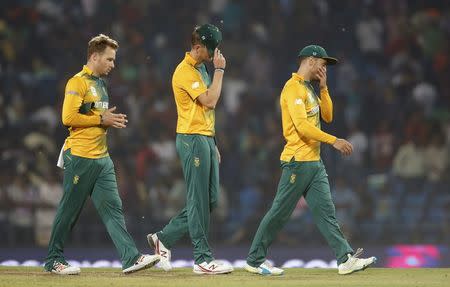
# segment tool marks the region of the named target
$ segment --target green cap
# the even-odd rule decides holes
[[[325,59],[327,63],[327,65],[333,65],[338,63],[338,59],[331,57],[329,57],[326,51],[323,47],[316,45],[310,45],[305,47],[299,52],[298,57],[312,57]]]
[[[222,34],[219,29],[215,26],[211,24],[205,24],[196,28],[195,31],[199,34],[202,44],[204,44],[208,50],[209,55],[211,56],[214,54],[214,50],[215,50],[222,40]]]

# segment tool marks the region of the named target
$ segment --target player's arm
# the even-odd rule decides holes
[[[114,107],[104,111],[101,115],[86,115],[79,112],[81,106],[87,89],[86,85],[82,79],[76,77],[69,80],[66,86],[62,115],[62,121],[65,126],[70,126],[75,128],[82,127],[89,127],[101,125],[106,127],[125,128],[127,121],[127,116],[124,114],[120,114],[112,113],[117,109]]]
[[[202,105],[207,107],[210,109],[214,109],[220,97],[222,86],[223,77],[224,71],[226,65],[226,61],[224,57],[221,53],[219,49],[215,48],[213,61],[215,70],[214,73],[213,80],[209,88],[206,92],[199,95],[198,100]]]
[[[325,68],[321,68],[318,72],[319,83],[320,89],[320,106],[321,116],[322,120],[326,122],[327,123],[331,123],[333,119],[333,104],[331,99],[329,93],[327,86],[327,79],[326,70]]]
[[[307,115],[305,106],[306,96],[306,90],[302,87],[299,88],[293,85],[292,85],[285,88],[286,98],[288,110],[291,118],[292,119],[296,129],[300,136],[304,137],[325,143],[332,144],[336,141],[336,137],[322,131],[307,121]]]
[[[304,137],[332,145],[335,148],[345,155],[350,155],[353,149],[352,145],[344,139],[340,139],[334,136],[324,132],[307,121],[307,115],[305,106],[304,102],[306,99],[306,92],[304,87],[299,87],[291,86],[286,88],[287,98],[287,103],[288,109],[290,116],[294,123],[296,129],[300,136]]]
[[[81,106],[87,89],[86,85],[81,78],[75,77],[69,80],[66,86],[62,112],[62,121],[65,126],[78,127],[87,127],[96,126],[100,125],[101,121],[101,116],[97,115],[89,115],[81,114],[79,110]]]
[[[331,123],[333,119],[333,104],[329,94],[328,88],[325,86],[326,87],[320,89],[320,108],[321,116],[322,120],[326,122],[327,123]]]

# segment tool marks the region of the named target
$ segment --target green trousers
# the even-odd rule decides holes
[[[219,192],[219,166],[214,139],[210,137],[199,135],[178,134],[176,140],[176,145],[177,151],[182,163],[182,168],[187,188],[187,194],[186,205],[179,214],[172,218],[168,224],[157,235],[163,244],[169,249],[182,237],[189,232],[193,248],[195,264],[199,264],[206,261],[208,263],[214,259],[208,241],[208,235],[210,220],[210,213],[217,204]]]
[[[341,231],[335,217],[335,207],[332,201],[329,184],[324,165],[321,161],[307,162],[292,162],[282,162],[282,173],[275,198],[270,209],[264,217],[261,222],[253,240],[247,259],[247,263],[253,267],[257,267],[265,261],[269,247],[279,232],[289,219],[301,196],[304,196],[317,226],[329,245],[333,250],[339,264],[347,260],[347,254],[353,254],[353,251]]]
[[[94,159],[85,158],[72,155],[68,149],[64,153],[64,178],[63,183],[64,189],[64,193],[57,210],[52,229],[45,266],[46,271],[51,269],[55,261],[66,263],[63,253],[65,241],[76,223],[86,199],[90,196],[119,254],[124,269],[129,267],[134,264],[140,255],[132,238],[127,231],[122,210],[122,203],[118,191],[113,163],[109,156],[104,158]],[[85,241],[89,241],[88,237]]]

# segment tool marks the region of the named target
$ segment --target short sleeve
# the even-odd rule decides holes
[[[173,78],[175,86],[176,86],[187,92],[192,99],[194,100],[199,96],[209,90],[203,81],[199,72],[192,67],[186,66],[176,71]]]

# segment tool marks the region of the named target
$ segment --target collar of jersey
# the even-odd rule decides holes
[[[306,82],[304,83],[308,83],[311,81],[307,81],[301,76],[297,73],[292,73],[292,78],[297,81]]]
[[[92,76],[93,75],[93,71],[86,65],[83,65],[83,72],[87,74]]]
[[[83,65],[83,72],[96,79],[100,78],[98,77],[94,75],[93,76],[93,72],[87,65]]]
[[[201,64],[201,62],[197,62],[189,53],[190,52],[186,52],[185,59],[186,62],[190,65],[191,65],[195,67]]]

